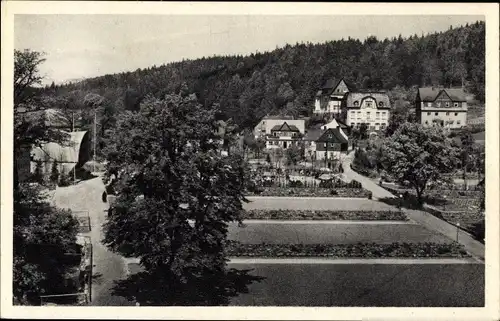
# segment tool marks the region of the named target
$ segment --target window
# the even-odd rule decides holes
[[[358,101],[354,101],[354,106],[357,106],[355,107],[359,106],[359,102]]]
[[[383,107],[384,105],[385,104],[381,101],[380,103],[379,101],[379,107]]]
[[[376,112],[376,119],[379,119],[380,117],[380,112]]]
[[[327,148],[327,143],[324,143],[324,147]]]
[[[380,128],[383,129],[385,128],[386,124],[382,123]]]
[[[461,121],[459,120],[457,120],[457,125],[460,125],[461,123]]]
[[[372,106],[372,102],[370,101],[366,101],[365,104],[367,108],[371,108]]]
[[[366,114],[368,119],[370,119],[370,112],[367,112]]]
[[[437,104],[437,107],[441,107],[441,102],[437,102],[436,106]]]
[[[451,119],[450,124],[453,125],[454,123],[453,119],[452,121]]]
[[[382,115],[384,119],[387,115],[387,113],[386,112],[382,112]]]
[[[425,124],[428,125],[428,121],[426,119]]]
[[[435,112],[435,116],[438,116],[438,112]]]
[[[450,113],[448,112],[446,112],[446,114],[448,117]]]
[[[432,105],[431,101],[430,103],[429,101],[427,104],[427,107],[431,107]]]
[[[431,112],[427,112],[427,115],[430,116],[431,114]]]
[[[455,112],[455,116],[458,116],[458,114],[459,113]]]
[[[445,105],[447,107],[449,107],[450,103],[449,105],[449,102],[446,102]]]
[[[354,125],[356,124],[351,122],[351,127],[356,126]]]
[[[380,126],[380,123],[375,123],[375,126],[378,127]]]
[[[330,147],[334,148],[336,146],[334,145],[336,144],[332,143],[331,142]]]
[[[458,103],[456,101],[454,104],[454,107],[458,107]]]

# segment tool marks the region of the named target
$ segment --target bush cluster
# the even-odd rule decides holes
[[[265,219],[288,220],[393,220],[404,221],[408,219],[404,213],[400,211],[342,211],[320,210],[288,210],[284,209],[274,210],[266,210],[260,209],[258,210],[250,210],[245,212],[244,219]]]
[[[369,198],[370,192],[364,189],[360,188],[340,188],[336,189],[320,188],[307,188],[275,187],[265,187],[263,188],[257,188],[253,190],[248,190],[247,195],[252,196],[252,195],[269,196],[288,196],[311,197],[341,197],[364,198]]]
[[[386,244],[368,243],[346,244],[268,244],[264,243],[256,244],[245,244],[233,241],[229,241],[226,246],[227,256],[240,257],[320,257],[343,258],[435,258],[451,257],[455,258],[470,257],[470,255],[465,251],[463,246],[456,242],[446,244],[429,242],[421,243],[396,243]]]

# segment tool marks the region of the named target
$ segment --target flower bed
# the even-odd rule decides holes
[[[430,243],[398,243],[386,244],[368,243],[346,244],[267,244],[263,243],[259,244],[243,244],[238,242],[230,241],[227,245],[226,249],[228,256],[239,257],[320,257],[343,258],[445,258],[452,258],[471,257],[464,249],[463,246],[455,242],[446,244]]]
[[[404,221],[408,219],[404,213],[399,211],[349,211],[311,210],[250,210],[245,212],[244,219],[260,219],[264,220],[268,219],[283,220],[391,220]]]
[[[252,196],[252,195],[267,196],[287,196],[310,197],[340,197],[363,198],[368,198],[370,194],[369,190],[364,189],[354,188],[338,188],[334,189],[324,188],[292,188],[288,187],[284,188],[276,187],[264,187],[259,190],[248,191],[247,195]]]

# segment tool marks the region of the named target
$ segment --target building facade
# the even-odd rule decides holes
[[[345,119],[346,124],[352,127],[360,127],[362,123],[366,124],[369,132],[374,132],[384,130],[388,125],[390,114],[391,104],[388,96],[385,92],[373,91],[367,91],[365,92],[351,92],[346,95],[343,104]]]
[[[296,119],[292,116],[271,116],[267,115],[254,127],[254,134],[255,138],[264,137],[267,135],[271,135],[271,129],[278,125],[282,126],[285,122],[289,125],[293,125],[298,129],[301,134],[305,133],[305,119]]]
[[[321,161],[325,161],[327,167],[331,167],[331,162],[328,161],[340,160],[342,154],[346,154],[352,148],[348,136],[342,127],[344,126],[334,119],[332,121],[317,128],[313,128],[309,129],[303,139],[305,154],[308,157],[312,160]]]
[[[341,111],[342,102],[345,94],[352,90],[352,85],[347,83],[342,77],[340,80],[331,79],[326,82],[321,89],[316,93],[315,103],[313,113],[321,115],[324,114],[328,114],[339,115]]]
[[[467,111],[468,109],[464,91],[461,89],[451,89],[432,87],[426,87],[424,88],[419,88],[417,94],[415,101],[415,106],[417,118],[422,125],[431,127],[432,126],[442,127],[452,129],[461,128],[467,124]]]
[[[279,148],[286,149],[292,146],[297,146],[301,143],[302,139],[302,134],[298,128],[294,125],[290,125],[285,121],[282,125],[276,125],[270,130],[270,134],[265,136],[266,144],[266,148]]]

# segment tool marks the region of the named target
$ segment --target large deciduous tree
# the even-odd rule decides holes
[[[116,184],[117,196],[111,216],[105,226],[105,243],[109,248],[126,256],[139,258],[145,271],[130,278],[117,287],[116,292],[131,297],[144,305],[221,305],[228,303],[228,298],[246,289],[251,277],[246,275],[246,271],[229,270],[226,264],[225,247],[229,222],[241,220],[246,167],[240,154],[221,155],[215,109],[198,104],[195,96],[167,95],[164,100],[147,97],[136,112],[128,111],[120,117],[105,150],[109,162],[107,173],[119,173]]]
[[[44,114],[45,105],[43,100],[33,94],[32,87],[40,83],[41,78],[38,74],[38,65],[44,61],[40,53],[28,50],[22,51],[16,51],[14,57],[15,68],[14,83],[14,149],[13,246],[13,298],[14,304],[39,304],[41,294],[58,294],[68,290],[64,284],[65,274],[68,266],[67,253],[78,253],[76,238],[78,226],[78,221],[72,217],[70,212],[56,209],[44,200],[43,196],[37,188],[19,181],[18,176],[17,159],[22,148],[31,148],[48,141],[64,141],[66,136],[46,125]]]
[[[452,145],[451,141],[440,129],[434,128],[426,128],[419,124],[411,123],[405,123],[399,127],[391,137],[387,138],[382,147],[382,151],[381,162],[387,171],[400,182],[408,181],[415,190],[420,203],[422,203],[425,189],[428,183],[435,181],[444,173],[452,171],[456,163],[457,151]]]

